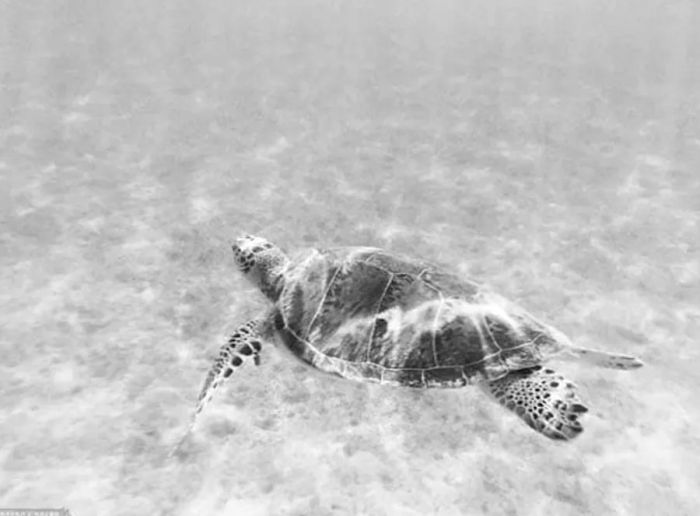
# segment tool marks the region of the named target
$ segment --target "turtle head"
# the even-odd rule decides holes
[[[236,264],[246,277],[255,285],[272,301],[276,301],[280,294],[284,283],[283,272],[290,261],[281,249],[263,238],[251,235],[244,235],[236,239],[232,247]]]

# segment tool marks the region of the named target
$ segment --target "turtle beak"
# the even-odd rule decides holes
[[[242,252],[248,252],[257,253],[274,247],[266,239],[254,235],[246,234],[238,238],[237,238],[233,247],[235,253],[236,249]]]
[[[257,257],[258,257],[265,251],[273,247],[264,239],[251,235],[244,235],[238,238],[237,238],[232,248],[235,258],[238,264],[247,270],[252,266]]]
[[[237,238],[236,238],[234,246],[237,247],[242,247],[246,244],[244,243],[254,240],[253,236],[249,234],[244,234]]]
[[[246,234],[236,239],[232,247],[235,254],[243,253],[248,250],[248,249],[254,241],[256,239],[251,235]]]

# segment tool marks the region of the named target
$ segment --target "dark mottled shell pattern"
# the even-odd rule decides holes
[[[554,329],[539,322],[522,309],[475,283],[444,271],[429,263],[396,256],[374,248],[343,248],[308,251],[292,261],[279,303],[281,318],[278,330],[286,345],[303,360],[322,370],[353,379],[419,387],[458,387],[484,379],[497,379],[512,370],[535,366],[542,361],[542,352],[564,337]]]

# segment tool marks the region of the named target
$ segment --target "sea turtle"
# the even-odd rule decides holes
[[[258,364],[263,342],[277,340],[303,362],[328,373],[355,380],[421,388],[454,387],[477,384],[525,421],[529,426],[549,438],[567,440],[583,432],[579,417],[588,410],[578,398],[574,384],[541,363],[554,356],[615,369],[633,369],[643,365],[637,358],[574,346],[562,332],[541,322],[520,307],[475,282],[427,262],[368,247],[352,247],[308,250],[289,258],[280,248],[260,237],[244,235],[232,245],[236,264],[248,279],[260,289],[273,305],[263,315],[240,325],[220,351],[204,382],[192,421],[192,426],[218,386],[238,368],[249,362]]]

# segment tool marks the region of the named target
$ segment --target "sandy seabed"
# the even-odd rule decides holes
[[[700,407],[697,401],[700,323],[700,10],[690,2],[517,2],[313,1],[97,2],[69,1],[0,2],[0,387],[0,507],[68,507],[74,515],[539,515],[694,515],[700,513]],[[583,435],[569,444],[547,441],[475,390],[413,391],[344,382],[314,375],[273,348],[264,350],[262,367],[245,369],[222,390],[179,455],[167,456],[184,429],[209,363],[231,330],[263,308],[265,300],[236,273],[230,252],[231,239],[243,231],[263,234],[286,248],[359,244],[379,246],[440,262],[485,281],[585,345],[640,356],[648,366],[630,373],[593,369],[574,363],[552,364],[577,382],[589,407]]]

